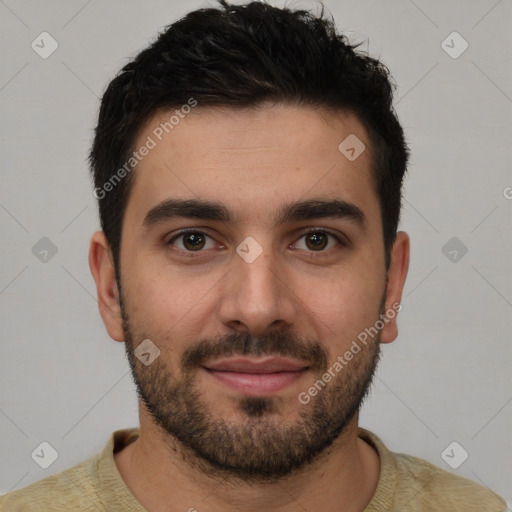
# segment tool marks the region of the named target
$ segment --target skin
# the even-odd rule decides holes
[[[137,343],[148,337],[159,346],[161,367],[179,376],[180,357],[195,342],[236,332],[262,336],[270,329],[289,329],[307,339],[317,340],[328,355],[329,366],[348,349],[356,336],[378,319],[383,296],[386,310],[400,302],[409,264],[409,236],[399,231],[393,247],[389,269],[385,268],[381,215],[371,172],[370,142],[362,123],[352,114],[295,106],[267,105],[262,108],[240,111],[197,107],[138,164],[124,219],[121,248],[122,299]],[[139,401],[140,437],[114,457],[124,481],[141,504],[149,511],[172,510],[246,511],[267,510],[285,512],[297,510],[297,502],[308,511],[361,511],[369,503],[378,483],[380,465],[377,453],[357,436],[358,414],[354,415],[334,443],[315,460],[284,478],[266,482],[236,480],[217,473],[193,458],[176,439],[159,429],[143,402]],[[100,312],[111,339],[126,341],[111,251],[103,233],[99,231],[91,239],[89,263],[97,288]],[[169,197],[207,199],[223,203],[238,214],[235,223],[173,218],[145,231],[142,220],[150,209]],[[356,204],[366,216],[366,230],[348,218],[295,221],[273,227],[273,216],[283,204],[311,198],[339,199]],[[244,418],[236,392],[198,371],[194,383],[210,416],[241,423]],[[278,406],[271,419],[297,423],[300,413],[313,410],[297,401],[297,395],[311,386],[321,375],[308,372],[278,394]],[[174,246],[164,245],[180,228],[196,228],[210,236],[200,256],[185,257],[184,237],[176,240]],[[351,244],[341,247],[332,237],[322,255],[306,244],[305,228],[322,228],[347,237]],[[365,143],[367,149],[354,161],[349,161],[337,148],[350,133]],[[249,265],[234,250],[248,236],[255,238],[264,252]],[[135,145],[139,147],[168,113],[160,112],[144,125]],[[379,343],[391,343],[398,335],[396,316],[380,331]],[[342,371],[358,373],[357,357]]]

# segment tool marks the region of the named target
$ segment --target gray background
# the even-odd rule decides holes
[[[490,487],[512,503],[512,384],[511,369],[512,254],[511,231],[512,196],[511,149],[512,70],[511,61],[511,1],[342,0],[325,2],[339,25],[389,66],[399,86],[396,107],[412,149],[401,228],[410,234],[412,242],[411,264],[399,324],[399,339],[383,348],[384,354],[371,396],[361,413],[361,425],[376,432],[392,450],[413,454]],[[1,139],[0,250],[0,432],[0,495],[67,468],[101,450],[112,430],[138,425],[136,397],[122,345],[109,339],[98,313],[95,287],[87,263],[89,238],[99,225],[86,160],[101,94],[118,69],[153,39],[161,28],[205,2],[188,1],[0,0],[1,77],[0,81]],[[51,34],[60,46],[51,56],[43,60],[30,46],[43,30]],[[30,454],[45,440],[60,454],[46,471],[36,464]],[[457,469],[450,468],[440,454],[455,440],[470,454]],[[456,59],[444,50],[441,43],[456,30],[470,46]],[[43,236],[51,240],[58,252],[41,262],[32,249]],[[447,38],[452,53],[461,51],[461,39]],[[292,6],[315,8],[315,2],[291,2]],[[450,454],[455,461],[462,453],[458,447]],[[458,238],[443,250],[450,238]]]

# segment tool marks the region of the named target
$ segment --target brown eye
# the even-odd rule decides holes
[[[325,248],[328,242],[328,236],[324,233],[311,233],[306,235],[306,245],[310,248],[314,250],[320,249],[321,250]]]
[[[301,244],[296,243],[294,247],[297,249],[304,249],[310,252],[323,252],[327,249],[333,248],[337,245],[343,245],[339,237],[332,233],[321,229],[315,229],[303,234],[300,239],[306,240],[302,247],[298,246]],[[334,240],[335,242],[330,244],[330,240]]]
[[[203,248],[205,242],[205,238],[202,234],[198,233],[191,233],[189,234],[183,235],[183,244],[187,249],[192,250],[199,250]]]
[[[186,230],[176,235],[169,240],[166,245],[174,245],[176,241],[180,239],[182,240],[181,244],[177,244],[177,248],[186,252],[200,252],[204,249],[207,244],[207,240],[209,239],[213,241],[211,237],[200,231]],[[212,247],[206,247],[209,248],[214,248]]]

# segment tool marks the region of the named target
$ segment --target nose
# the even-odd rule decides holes
[[[229,328],[242,332],[249,332],[254,336],[260,336],[268,330],[277,329],[286,329],[295,323],[298,309],[298,297],[294,294],[290,274],[283,270],[284,266],[279,264],[273,256],[265,251],[250,263],[237,255],[235,257],[234,266],[230,272],[226,275],[219,309],[220,321]]]

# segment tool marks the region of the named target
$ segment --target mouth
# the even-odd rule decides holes
[[[240,393],[251,396],[269,395],[281,391],[302,377],[309,368],[308,364],[303,362],[279,357],[273,357],[262,359],[242,358],[238,357],[217,361],[203,366],[204,370],[217,381]]]

